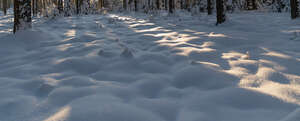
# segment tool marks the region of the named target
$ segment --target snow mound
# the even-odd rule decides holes
[[[195,66],[190,66],[183,68],[179,70],[175,73],[174,81],[173,83],[175,87],[182,88],[195,87],[195,88],[207,90],[208,89],[220,89],[222,88],[235,86],[235,82],[239,79],[235,77],[224,72],[219,71],[212,68],[207,67],[202,65],[193,65]]]
[[[59,120],[70,121],[93,121],[97,120],[110,121],[118,121],[122,120],[129,121],[164,121],[162,118],[148,111],[138,107],[124,103],[121,99],[115,97],[103,95],[92,95],[94,96],[89,96],[75,100],[67,106],[62,109],[52,116],[51,116],[45,121],[50,121],[50,119],[55,119],[55,121],[61,121]],[[63,115],[65,116],[57,116],[61,113],[65,114]],[[55,117],[60,117],[58,118]]]

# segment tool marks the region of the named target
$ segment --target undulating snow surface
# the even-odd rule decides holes
[[[0,121],[300,121],[300,20],[289,20],[289,14],[248,12],[248,13],[230,14],[226,23],[215,27],[215,17],[206,15],[192,16],[186,14],[170,16],[161,15],[153,16],[136,13],[78,16],[52,19],[52,20],[35,19],[32,30],[21,32],[15,35],[11,34],[12,22],[12,15],[0,16]]]

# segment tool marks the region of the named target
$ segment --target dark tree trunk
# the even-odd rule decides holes
[[[184,9],[184,5],[183,0],[180,0],[180,9]]]
[[[80,12],[80,0],[76,0],[76,14],[79,14]]]
[[[123,0],[123,9],[126,10],[127,10],[127,0]]]
[[[63,13],[63,1],[62,0],[58,0],[57,2],[57,6],[60,14]]]
[[[276,0],[277,4],[277,12],[281,13],[282,11],[282,9],[284,5],[282,1],[280,0]]]
[[[257,9],[256,0],[252,0],[252,9],[255,10]]]
[[[102,0],[98,0],[98,9],[102,9],[103,5],[103,4]]]
[[[224,1],[222,0],[216,0],[216,4],[217,14],[217,21],[216,25],[220,24],[224,22],[225,22],[225,16],[224,5]]]
[[[136,4],[138,4],[137,0],[134,0],[134,11],[138,11],[138,5]]]
[[[256,10],[257,9],[256,0],[246,0],[246,2],[247,6],[246,4],[247,10]]]
[[[70,0],[64,0],[64,16],[71,16],[71,7],[72,1]]]
[[[41,0],[36,0],[35,5],[35,14],[38,14],[40,7],[39,5],[40,1]]]
[[[186,7],[185,7],[190,13],[191,9],[190,6],[191,8],[190,4],[190,0],[186,0]]]
[[[211,15],[212,13],[212,1],[211,0],[207,0],[207,9],[208,15]]]
[[[32,12],[34,17],[36,14],[35,3],[36,5],[36,0],[32,0]]]
[[[294,19],[298,17],[299,15],[299,11],[297,10],[299,10],[298,6],[299,4],[297,3],[300,3],[296,0],[290,0],[291,10],[291,18]]]
[[[151,0],[148,0],[147,3],[147,8],[148,10],[147,11],[151,9]]]
[[[156,0],[156,6],[157,10],[160,10],[160,0]]]
[[[31,28],[31,20],[32,22],[31,13],[31,0],[14,0],[14,28],[13,32],[15,33],[20,30],[24,30],[28,28]]]
[[[173,0],[169,0],[169,13],[173,13],[174,5],[174,1]]]
[[[8,14],[7,13],[7,0],[2,0],[3,10],[4,15]]]
[[[246,10],[251,10],[251,5],[250,7],[251,1],[252,0],[246,0]]]
[[[164,0],[164,4],[165,10],[168,10],[168,7],[167,2],[169,1],[165,0]]]

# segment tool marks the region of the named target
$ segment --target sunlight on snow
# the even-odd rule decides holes
[[[232,51],[228,53],[223,53],[222,56],[223,59],[242,59],[247,58],[248,55],[246,54],[233,51]]]
[[[132,24],[128,26],[131,28],[132,28],[140,26],[152,25],[156,25],[153,23],[135,23],[137,24]]]
[[[55,79],[51,77],[43,76],[44,77],[40,77],[44,80],[45,80],[46,83],[52,85],[56,85],[61,81],[56,79]]]
[[[222,34],[216,34],[213,32],[210,33],[206,36],[211,37],[228,37],[226,35]]]
[[[202,61],[193,61],[192,64],[200,64],[205,65],[211,67],[220,68],[220,65],[215,63]]]
[[[293,57],[277,52],[273,51],[272,51],[266,48],[262,48],[266,51],[268,52],[261,54],[263,55],[272,56],[285,59],[289,59]]]
[[[272,96],[277,97],[277,98],[290,103],[294,103],[300,105],[300,101],[299,98],[296,97],[300,95],[300,86],[298,85],[286,85],[277,83],[270,81],[268,81],[264,83],[258,88],[252,87],[245,87],[243,88],[248,89],[262,93]]]
[[[64,107],[57,112],[53,115],[43,121],[62,121],[66,120],[69,116],[71,111],[71,107],[69,106],[65,106],[67,107]]]
[[[268,60],[263,59],[257,60],[251,60],[251,53],[247,52],[243,53],[235,51],[223,52],[220,58],[221,58],[228,62],[231,68],[227,70],[223,70],[219,63],[216,63],[196,60],[191,62],[191,64],[200,64],[219,69],[224,72],[241,78],[239,85],[242,89],[243,88],[258,92],[273,96],[281,100],[292,103],[300,104],[300,100],[295,97],[300,96],[300,87],[294,85],[277,83],[273,80],[269,80],[268,81],[269,77],[265,75],[276,71],[274,70],[263,70],[264,67],[260,67],[260,63],[266,63],[273,66],[274,69],[279,70],[283,70],[287,68],[275,62]],[[172,47],[173,50],[176,50],[176,54],[186,56],[190,56],[190,52],[202,53],[213,52],[218,51],[209,47],[215,46],[215,42],[210,41],[206,41],[201,44],[190,43],[190,41],[200,39],[200,37],[194,35],[200,35],[212,38],[221,38],[230,37],[224,34],[212,32],[208,33],[206,32],[200,32],[193,30],[188,29],[184,29],[183,31],[193,33],[193,35],[188,34],[170,30],[171,29],[166,29],[162,26],[158,26],[153,23],[148,23],[144,19],[139,22],[128,26],[136,32],[140,33],[144,33],[144,35],[156,37],[163,37],[162,39],[154,41],[161,46],[165,46]],[[264,48],[261,48],[267,52],[260,54],[266,56],[270,56],[287,59],[291,58],[290,56]],[[252,74],[248,68],[239,65],[252,65],[258,67],[258,72]],[[292,80],[298,79],[298,75],[289,75],[289,78]],[[145,32],[154,32],[156,31],[162,31],[159,33],[147,33]],[[177,26],[174,24],[169,23],[166,25],[173,26]],[[142,27],[144,26],[146,27],[141,29],[137,29],[138,27]],[[299,81],[294,81],[295,84]],[[129,19],[136,20],[131,18],[126,18]],[[296,59],[298,62],[299,60],[297,57]],[[146,26],[151,26],[147,28]],[[288,74],[283,74],[286,76]]]
[[[64,45],[60,45],[56,48],[61,51],[65,51],[74,46],[71,44],[62,44]]]
[[[74,37],[76,34],[76,30],[74,29],[70,29],[72,30],[68,30],[64,35],[66,35],[68,37]]]
[[[264,63],[267,64],[272,65],[273,68],[277,70],[284,70],[287,68],[283,66],[282,66],[278,63],[268,60],[262,59],[259,60],[260,63]]]
[[[174,48],[175,50],[179,50],[181,51],[176,54],[180,55],[187,56],[192,52],[199,52],[197,53],[206,52],[212,52],[217,51],[215,49],[207,48],[201,48],[201,49],[193,47],[177,47],[179,48]]]
[[[161,27],[156,27],[154,28],[147,29],[141,30],[134,30],[134,31],[139,33],[144,32],[145,32],[157,31],[163,28]]]

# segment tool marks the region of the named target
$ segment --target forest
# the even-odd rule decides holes
[[[152,13],[163,10],[173,13],[174,10],[184,10],[196,14],[202,12],[206,12],[210,16],[215,9],[217,17],[216,25],[224,22],[226,18],[225,11],[232,13],[236,11],[255,10],[261,10],[273,12],[291,12],[291,18],[294,19],[299,16],[299,1],[297,0],[234,0],[192,0],[23,0],[15,0],[17,1],[9,0],[2,0],[1,4],[4,14],[6,14],[7,9],[12,6],[14,6],[14,32],[21,28],[27,28],[26,26],[30,25],[31,21],[31,15],[35,16],[40,15],[48,17],[51,16],[68,16],[82,14],[91,14],[100,13],[104,11],[141,11],[145,13]],[[26,25],[21,25],[22,22]]]
[[[300,121],[300,0],[0,0],[0,121]]]

